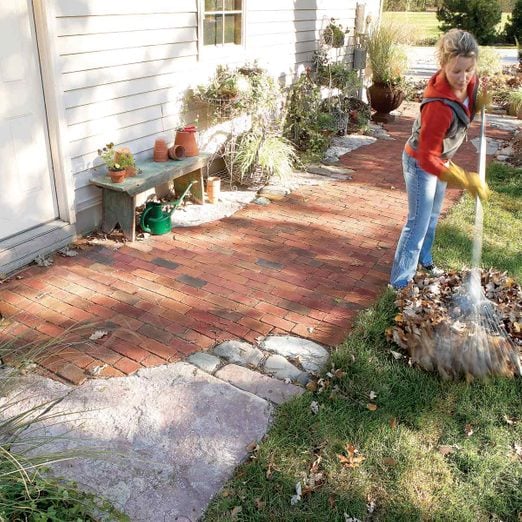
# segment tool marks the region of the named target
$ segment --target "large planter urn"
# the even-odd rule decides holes
[[[392,121],[396,118],[389,113],[398,108],[404,100],[405,94],[401,89],[392,85],[385,83],[373,83],[368,89],[369,98],[371,107],[376,111],[372,116],[372,120],[387,123]]]

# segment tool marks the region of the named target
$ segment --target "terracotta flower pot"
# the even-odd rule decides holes
[[[209,202],[213,204],[218,203],[219,198],[220,194],[220,185],[221,179],[218,177],[208,177],[207,182],[207,193]]]
[[[168,161],[169,156],[168,155],[168,148],[165,139],[156,139],[155,142],[153,154],[153,160],[156,162],[164,162]]]
[[[185,129],[176,132],[175,140],[174,145],[180,145],[184,147],[186,156],[189,157],[197,156],[199,153],[199,149],[196,140],[196,127],[190,126],[183,128]]]
[[[122,170],[109,170],[109,174],[113,183],[121,183],[125,180],[126,174],[126,170],[124,169]]]
[[[168,149],[168,154],[169,158],[175,160],[180,160],[187,156],[186,155],[185,147],[181,145],[174,145]]]
[[[371,107],[377,112],[372,116],[372,120],[382,122],[389,122],[394,120],[394,116],[390,115],[389,113],[399,107],[404,100],[405,94],[401,89],[385,83],[373,83],[368,89]]]

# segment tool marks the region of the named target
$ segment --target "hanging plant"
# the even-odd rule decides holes
[[[333,17],[330,22],[324,30],[323,33],[323,40],[325,44],[331,47],[336,48],[343,48],[345,41],[345,36],[346,32],[341,25],[336,22]]]

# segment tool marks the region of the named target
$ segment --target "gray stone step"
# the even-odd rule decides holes
[[[222,362],[220,358],[208,353],[204,352],[197,352],[188,357],[187,362],[191,363],[207,373],[212,374],[221,366]]]
[[[245,366],[259,366],[265,357],[265,355],[262,351],[246,342],[231,340],[217,345],[213,350],[213,354],[222,358],[231,363],[236,363]]]
[[[329,352],[322,346],[310,340],[289,336],[269,336],[260,343],[260,348],[269,352],[276,353],[284,357],[297,360],[304,370],[308,372],[319,373],[329,360]]]
[[[304,389],[289,383],[284,382],[236,364],[228,364],[216,372],[215,377],[231,384],[240,389],[277,404],[283,403],[295,396],[301,395],[304,391]]]
[[[292,381],[297,381],[305,386],[309,379],[307,373],[302,371],[291,363],[283,356],[276,354],[271,354],[266,360],[262,368],[264,373],[276,378],[284,381],[288,379]]]

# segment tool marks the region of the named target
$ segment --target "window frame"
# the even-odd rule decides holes
[[[205,11],[205,0],[198,0],[198,36],[197,40],[198,46],[198,54],[199,58],[216,57],[222,58],[228,56],[242,55],[246,49],[246,28],[247,0],[242,0],[242,9],[230,11],[212,11],[212,13],[223,14],[227,13],[234,14],[241,14],[241,44],[228,43],[209,45],[204,45],[204,18],[207,11]]]

